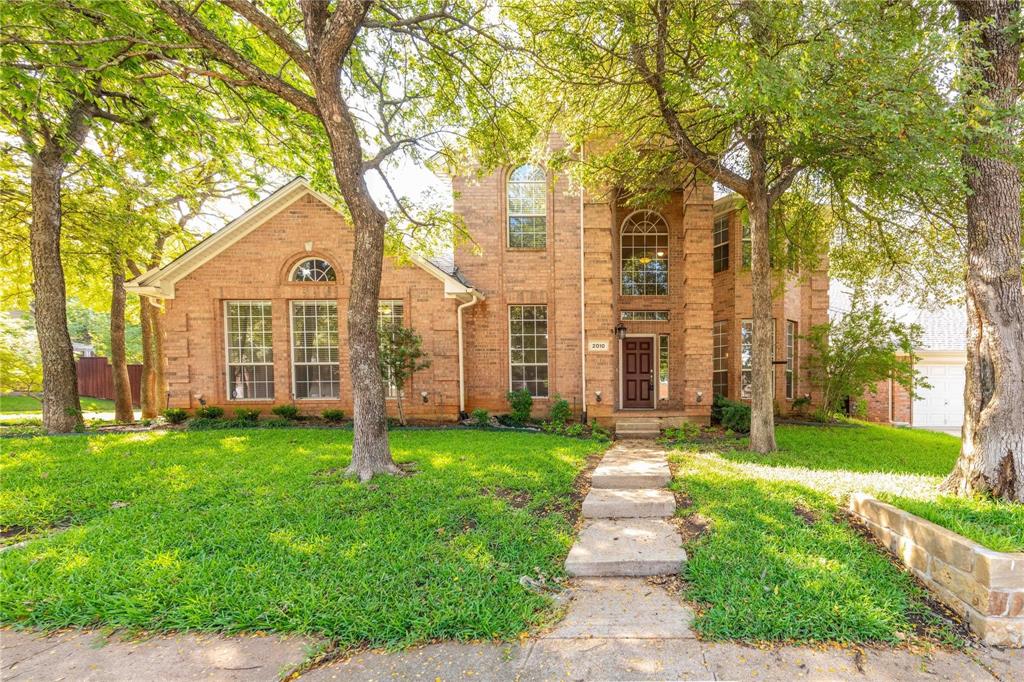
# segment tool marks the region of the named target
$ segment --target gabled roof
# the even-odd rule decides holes
[[[126,283],[126,290],[140,295],[158,298],[174,298],[176,283],[262,225],[269,219],[301,197],[309,194],[336,210],[336,202],[331,198],[313,189],[304,178],[299,177],[291,181],[262,200],[247,211],[164,266],[150,270]],[[410,254],[410,261],[442,282],[445,296],[463,299],[484,297],[469,284],[454,265],[454,260],[446,256],[436,259],[429,259],[414,252]]]

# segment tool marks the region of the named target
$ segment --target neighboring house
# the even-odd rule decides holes
[[[893,315],[903,323],[921,325],[923,332],[921,346],[914,350],[920,359],[916,367],[930,387],[916,389],[917,397],[912,399],[906,390],[891,380],[878,383],[876,394],[867,393],[867,418],[872,421],[944,430],[959,430],[963,423],[966,356],[966,340],[967,324],[966,311],[963,306],[950,306],[924,308],[889,301],[885,303]],[[850,289],[841,283],[833,281],[830,294],[832,316],[840,315],[849,309]]]
[[[535,414],[544,416],[554,395],[569,400],[575,414],[609,423],[635,417],[656,418],[661,425],[709,419],[713,391],[740,399],[749,389],[750,272],[744,268],[745,240],[736,202],[732,197],[716,201],[709,183],[675,193],[660,210],[631,210],[604,197],[574,193],[567,177],[527,164],[480,179],[454,178],[454,209],[464,220],[473,241],[443,258],[412,257],[406,266],[385,258],[379,305],[381,318],[408,325],[421,335],[432,366],[417,373],[405,390],[406,414],[423,420],[453,420],[475,408],[504,413],[509,389],[527,389],[534,397]],[[189,408],[201,403],[267,409],[275,404],[295,402],[306,413],[331,407],[352,410],[345,325],[353,233],[333,204],[298,178],[177,259],[130,282],[129,291],[165,300],[170,405]],[[776,305],[776,399],[784,412],[792,399],[811,392],[806,373],[805,350],[797,338],[810,326],[828,320],[828,279],[823,271],[799,280],[792,274]]]

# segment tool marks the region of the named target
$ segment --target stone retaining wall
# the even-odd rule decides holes
[[[850,498],[849,511],[853,517],[864,524],[880,542],[901,560],[945,604],[961,615],[975,633],[987,644],[1018,647],[1024,647],[1024,553],[1008,553],[996,552],[940,526],[862,493],[856,493]]]

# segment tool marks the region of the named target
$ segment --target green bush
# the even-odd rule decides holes
[[[726,429],[740,433],[750,433],[751,411],[750,406],[743,403],[730,401],[723,407],[721,423]]]
[[[471,414],[474,424],[481,426],[487,426],[490,422],[490,416],[488,411],[482,408],[478,408],[473,410]]]
[[[594,441],[605,443],[610,442],[611,438],[610,433],[595,421],[591,426],[591,437]]]
[[[339,409],[325,409],[321,414],[322,418],[326,421],[333,423],[339,423],[343,421],[345,416],[343,410]]]
[[[508,392],[507,397],[511,410],[509,420],[512,424],[521,425],[529,421],[531,415],[533,399],[529,392],[525,389],[519,389],[521,390]]]
[[[670,427],[665,430],[665,437],[670,440],[675,441],[691,441],[697,438],[701,435],[701,427],[697,424],[689,422],[683,422],[677,427]]]
[[[234,410],[236,421],[250,423],[255,423],[258,421],[260,414],[259,410],[246,408],[238,408]]]
[[[273,407],[271,411],[273,414],[284,419],[291,420],[297,419],[299,415],[299,410],[295,405],[289,404],[284,404]]]
[[[288,428],[292,426],[292,422],[288,419],[284,418],[277,418],[266,420],[262,425],[266,428]]]
[[[218,418],[197,416],[188,422],[187,429],[193,431],[211,430],[231,428],[234,422]]]
[[[179,424],[184,422],[188,416],[186,410],[179,408],[169,408],[163,411],[163,416],[166,421],[171,424]]]
[[[571,420],[572,414],[569,401],[556,394],[553,398],[550,409],[549,416],[550,421],[563,424]]]
[[[579,437],[583,435],[585,427],[582,423],[575,423],[564,427],[562,433],[567,436],[574,437]]]
[[[195,416],[200,419],[219,419],[223,417],[224,413],[223,408],[216,406],[203,406],[195,410]]]

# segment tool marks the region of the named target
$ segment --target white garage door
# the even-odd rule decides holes
[[[943,427],[958,428],[962,426],[964,406],[963,397],[965,382],[965,369],[963,364],[922,364],[917,367],[932,388],[918,389],[919,396],[913,403],[913,425],[924,427]]]

